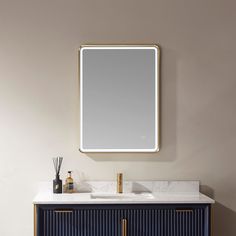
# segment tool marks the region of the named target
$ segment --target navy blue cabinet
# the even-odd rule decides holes
[[[211,206],[207,204],[176,204],[178,205],[169,204],[165,205],[161,204],[132,204],[112,205],[108,204],[104,205],[35,205],[35,236],[210,236],[210,210]]]

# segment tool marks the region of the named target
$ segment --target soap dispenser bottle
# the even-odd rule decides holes
[[[68,171],[68,177],[66,179],[66,192],[69,193],[73,193],[74,191],[74,182],[72,177],[71,176],[72,171]]]

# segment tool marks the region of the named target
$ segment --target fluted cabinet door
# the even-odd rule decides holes
[[[151,209],[143,209],[125,210],[124,214],[127,221],[127,236],[209,236],[210,232],[208,220],[208,214],[206,208],[189,208]]]
[[[38,219],[37,236],[122,236],[122,231],[121,225],[122,215],[123,211],[118,209],[98,209],[95,207],[88,208],[84,207],[59,207],[41,206],[38,210]]]

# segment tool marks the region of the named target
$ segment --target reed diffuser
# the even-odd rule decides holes
[[[56,176],[54,180],[53,181],[53,193],[59,194],[57,193],[62,193],[62,180],[60,178],[60,172],[61,166],[63,159],[63,157],[56,157],[58,158],[53,158],[53,162],[56,174]]]

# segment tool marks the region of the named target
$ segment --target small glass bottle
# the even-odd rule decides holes
[[[67,193],[73,193],[74,191],[74,182],[72,177],[71,176],[72,171],[68,171],[68,177],[66,179],[66,189]]]

